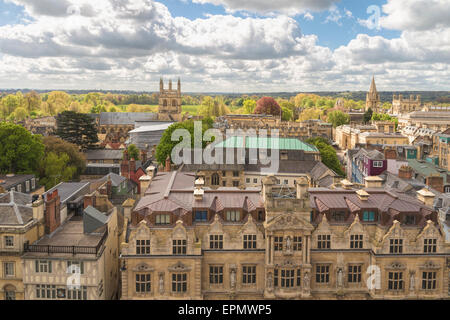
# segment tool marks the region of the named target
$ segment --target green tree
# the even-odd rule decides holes
[[[18,107],[14,112],[13,111],[14,115],[15,120],[20,121],[24,120],[28,115],[28,114],[27,110],[23,107]]]
[[[216,97],[214,100],[213,98],[209,96],[205,96],[202,101],[202,104],[199,111],[199,114],[205,117],[217,117],[231,113],[229,109],[224,102],[223,98],[221,97]]]
[[[86,160],[84,154],[79,151],[79,146],[76,145],[63,140],[56,136],[48,136],[43,138],[43,143],[45,147],[45,154],[52,152],[60,156],[65,153],[69,158],[68,165],[76,168],[76,172],[74,174],[72,178],[78,179],[80,175],[84,172],[86,165]],[[41,167],[39,171],[41,176],[45,175],[44,169],[46,168]]]
[[[44,172],[43,176],[40,176],[40,183],[44,185],[47,190],[51,188],[61,182],[66,182],[72,180],[73,177],[77,170],[76,166],[71,166],[69,157],[66,153],[57,154],[53,152],[49,152],[42,161],[41,167],[44,168]]]
[[[25,96],[25,106],[28,112],[31,113],[32,111],[39,110],[41,103],[41,99],[39,95],[36,91],[29,91]]]
[[[347,124],[350,122],[350,116],[342,111],[336,110],[329,113],[328,112],[327,119],[328,123],[331,123],[333,126],[335,128],[342,125]]]
[[[365,123],[369,123],[372,118],[373,112],[374,111],[370,108],[364,113],[363,118],[363,122]]]
[[[98,135],[97,128],[94,122],[94,119],[87,114],[78,113],[71,111],[65,111],[58,114],[57,119],[57,126],[56,135],[64,140],[77,145],[84,149],[95,148],[96,143],[98,143]]]
[[[315,138],[310,138],[305,142],[315,145],[318,149],[320,153],[322,159],[322,163],[339,175],[341,176],[345,176],[345,172],[343,170],[339,160],[337,156],[336,150],[329,144],[327,140],[321,137]]]
[[[243,110],[245,113],[246,114],[253,114],[254,110],[256,107],[256,101],[252,99],[246,99],[243,103]]]
[[[287,107],[282,107],[282,120],[285,121],[289,121],[293,120],[293,113],[291,109]]]
[[[191,138],[191,146],[194,147],[194,121],[188,119],[187,121],[175,123],[171,125],[165,130],[157,147],[155,157],[159,164],[164,164],[168,156],[170,156],[173,148],[182,140],[180,137],[180,141],[172,141],[171,137],[173,132],[177,129],[185,129],[189,131]],[[202,136],[205,131],[213,127],[213,120],[210,118],[204,118],[202,121]],[[208,142],[204,141],[202,143],[202,147],[205,148]]]
[[[132,159],[139,160],[139,156],[140,150],[134,144],[130,144],[127,149],[129,159]]]
[[[323,114],[322,110],[315,108],[307,108],[300,113],[299,117],[299,121],[303,121],[313,119],[320,119],[321,115]]]
[[[41,135],[33,135],[22,126],[4,122],[0,124],[0,171],[4,173],[28,173],[37,172],[40,160],[43,158],[44,152],[44,147]]]

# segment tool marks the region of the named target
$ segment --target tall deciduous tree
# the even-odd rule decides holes
[[[331,123],[333,126],[335,128],[342,125],[347,124],[350,122],[350,116],[347,114],[341,111],[337,110],[331,112],[327,115],[328,123]]]
[[[181,141],[172,141],[171,137],[173,132],[177,129],[185,129],[190,132],[191,140],[191,146],[194,147],[194,121],[188,119],[187,121],[175,123],[169,126],[167,130],[165,130],[158,145],[156,149],[156,159],[160,164],[164,164],[167,157],[171,155],[172,149]],[[213,120],[210,118],[204,118],[202,121],[202,136],[206,130],[212,128],[213,124]],[[208,143],[205,141],[203,141],[202,146],[204,149]]]
[[[139,156],[140,150],[134,144],[130,144],[127,149],[129,159],[132,159],[139,160]]]
[[[321,137],[311,138],[305,141],[314,145],[318,148],[322,159],[322,161],[325,165],[336,173],[341,176],[345,176],[345,173],[342,167],[338,158],[335,150],[325,139]]]
[[[86,160],[84,154],[79,151],[79,147],[76,145],[63,140],[61,138],[54,136],[48,136],[43,138],[43,142],[45,147],[45,154],[52,152],[60,156],[66,154],[69,158],[68,165],[77,168],[72,178],[76,179],[84,172],[86,164]],[[44,177],[44,169],[46,168],[40,167],[40,175]]]
[[[71,166],[69,156],[65,153],[59,154],[59,155],[53,152],[49,152],[42,161],[42,165],[41,165],[44,169],[44,175],[40,177],[40,183],[45,186],[47,190],[51,188],[61,182],[71,181],[77,169],[75,166]]]
[[[33,135],[21,126],[10,123],[0,123],[0,171],[4,173],[28,173],[37,172],[39,164],[44,154],[44,147],[41,135]]]
[[[254,111],[254,114],[263,114],[277,116],[281,116],[282,111],[280,106],[273,97],[263,97],[257,101],[257,103],[256,107]]]
[[[93,118],[86,114],[78,113],[71,111],[65,111],[57,115],[57,127],[56,134],[64,140],[79,146],[83,149],[95,148],[95,146],[98,141],[98,135],[97,128],[94,122]]]

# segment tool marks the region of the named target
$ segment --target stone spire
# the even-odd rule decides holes
[[[378,112],[380,108],[381,103],[379,94],[377,91],[374,76],[373,76],[369,91],[366,96],[366,106],[365,111],[366,111],[370,108],[374,112]]]
[[[375,81],[374,76],[373,76],[370,88],[369,93],[373,93],[371,94],[375,93],[376,95],[377,91]]]

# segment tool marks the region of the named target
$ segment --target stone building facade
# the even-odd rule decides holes
[[[415,96],[411,94],[409,98],[404,98],[403,95],[399,94],[401,95],[393,95],[392,108],[392,113],[396,115],[400,115],[408,113],[415,111],[419,111],[422,109],[421,96],[419,95]]]
[[[450,261],[449,248],[436,213],[431,206],[434,195],[422,189],[415,198],[381,188],[377,180],[367,180],[365,188],[353,187],[350,183],[336,189],[308,188],[307,178],[298,178],[295,193],[285,193],[274,177],[265,177],[261,190],[224,188],[213,190],[207,187],[191,173],[167,172],[150,176],[146,182],[147,190],[130,213],[127,237],[121,247],[122,293],[121,299],[386,299],[449,298],[449,273]],[[366,284],[374,279],[373,285]]]
[[[24,271],[21,257],[23,254],[25,244],[34,242],[44,234],[44,202],[41,198],[32,202],[32,196],[14,191],[0,194],[0,296],[0,300],[23,300],[25,297],[24,291],[23,276]]]
[[[181,82],[179,78],[177,84],[177,89],[172,89],[172,82],[173,81],[169,80],[169,85],[168,89],[165,89],[163,80],[161,77],[160,84],[159,104],[158,111],[158,120],[171,121],[182,121],[181,108],[182,99],[181,96]]]
[[[332,138],[332,124],[319,120],[312,119],[300,122],[292,121],[282,121],[277,117],[270,115],[238,115],[230,114],[217,118],[214,126],[219,129],[224,133],[230,129],[247,131],[246,130],[254,129],[256,135],[264,133],[269,136],[277,133],[279,137],[288,138],[297,138],[303,140],[313,137],[322,137],[330,141]]]
[[[366,102],[365,111],[369,110],[369,108],[375,113],[379,113],[382,111],[381,108],[381,102],[379,93],[377,91],[374,77],[373,76],[369,91],[366,95]]]

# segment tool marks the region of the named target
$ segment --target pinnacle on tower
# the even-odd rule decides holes
[[[369,92],[372,93],[377,92],[375,81],[374,76],[373,76]]]
[[[172,80],[169,80],[169,90],[172,90]]]

